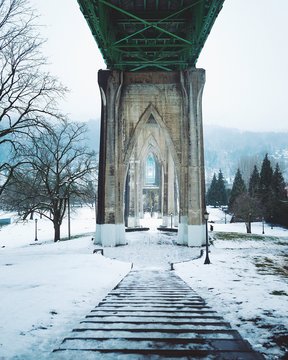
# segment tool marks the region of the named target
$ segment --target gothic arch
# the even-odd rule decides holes
[[[156,123],[160,128],[163,133],[164,139],[168,146],[170,151],[176,168],[179,174],[180,162],[176,152],[175,147],[165,123],[155,107],[150,103],[146,109],[140,117],[139,121],[136,125],[132,135],[130,139],[127,151],[125,155],[124,162],[125,165],[128,169],[129,160],[132,154],[136,143],[142,131],[152,115]]]

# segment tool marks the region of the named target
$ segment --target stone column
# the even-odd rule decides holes
[[[202,118],[202,95],[205,82],[205,71],[202,69],[190,69],[183,72],[181,81],[182,85],[183,103],[184,113],[182,126],[183,130],[183,135],[186,139],[185,144],[187,149],[183,151],[182,162],[180,169],[180,220],[178,231],[178,243],[190,246],[200,246],[205,243],[205,223],[203,218],[203,214],[205,209],[205,188],[204,165],[203,131]]]
[[[163,218],[162,225],[164,226],[171,227],[171,219],[171,215],[172,213],[174,217],[175,208],[174,195],[175,195],[174,190],[174,184],[175,180],[174,175],[175,171],[174,170],[174,165],[173,160],[170,153],[167,150],[166,159],[166,164],[164,172],[164,195],[163,193],[164,201],[164,205]],[[172,223],[174,223],[173,219]]]
[[[162,222],[162,226],[168,227],[168,204],[168,159],[167,159],[164,165],[163,178],[163,205]]]
[[[100,70],[98,74],[98,81],[100,89],[102,102],[99,164],[98,189],[98,207],[95,243],[104,246],[114,246],[122,244],[126,244],[124,223],[123,204],[125,169],[119,160],[118,112],[122,83],[122,73],[118,71],[104,71]]]
[[[139,170],[139,161],[134,159],[133,161],[133,158],[130,162],[130,208],[128,222],[128,226],[131,227],[140,227],[139,218],[139,174],[138,176]]]

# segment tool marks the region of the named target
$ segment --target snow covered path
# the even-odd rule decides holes
[[[128,246],[113,247],[104,248],[104,256],[122,261],[133,263],[133,269],[149,268],[150,269],[171,269],[170,263],[174,263],[192,260],[198,258],[200,255],[200,248],[191,248],[180,246],[176,244],[176,237],[175,233],[164,232],[160,232],[155,229],[152,229],[146,233],[146,231],[126,233],[126,237],[128,241]]]
[[[172,271],[154,270],[155,271],[141,269],[137,271],[131,271],[115,289],[111,291],[68,337],[67,336],[52,357],[54,359],[108,359],[138,360],[167,358],[172,359],[185,359],[189,358],[198,359],[227,359],[242,358],[246,360],[264,359],[261,355],[254,352],[249,344],[241,338],[238,332],[234,330],[206,304],[203,299]]]

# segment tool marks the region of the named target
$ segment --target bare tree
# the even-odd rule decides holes
[[[91,182],[96,171],[96,156],[83,145],[86,132],[86,124],[72,123],[64,121],[54,128],[53,132],[50,130],[44,130],[39,134],[31,138],[29,145],[23,145],[21,151],[21,155],[19,159],[23,165],[14,172],[13,179],[10,186],[5,190],[6,202],[17,208],[24,218],[34,212],[38,213],[52,221],[54,226],[54,241],[60,240],[60,229],[66,210],[68,201],[73,198],[83,199],[87,200],[87,193],[91,187]]]
[[[37,32],[37,28],[33,11],[29,6],[27,0],[0,0],[0,150],[4,146],[8,147],[8,151],[13,155],[17,152],[19,143],[19,137],[23,142],[23,136],[31,136],[31,131],[35,132],[35,128],[40,129],[48,126],[49,120],[61,117],[57,108],[57,99],[65,93],[66,89],[51,75],[42,71],[46,61],[41,52],[41,46],[43,42]],[[11,160],[0,163],[0,174],[5,175],[0,187],[0,196],[11,176],[14,169],[19,165]]]
[[[251,221],[259,221],[262,219],[264,210],[260,200],[258,198],[254,198],[250,196],[246,192],[239,195],[238,196],[233,203],[231,209],[233,216],[234,221],[241,221],[245,222],[247,233],[251,233]]]

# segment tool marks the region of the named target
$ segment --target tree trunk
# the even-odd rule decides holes
[[[54,242],[56,242],[60,240],[60,225],[58,223],[54,223]]]
[[[251,232],[251,222],[247,222],[245,223],[247,232],[248,233],[250,234]]]

